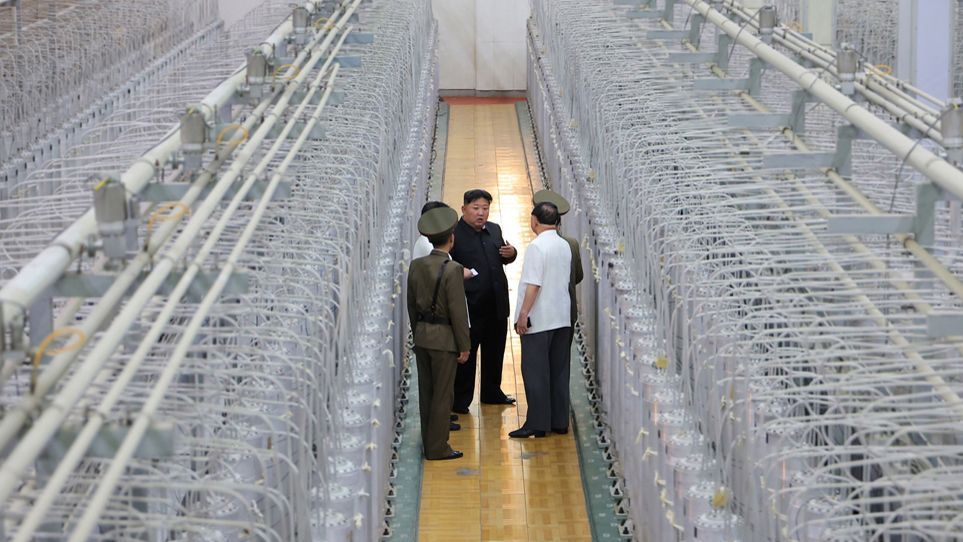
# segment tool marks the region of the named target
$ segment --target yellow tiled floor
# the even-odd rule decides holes
[[[451,447],[464,452],[466,457],[455,461],[425,462],[419,537],[421,541],[591,541],[575,442],[572,434],[538,439],[512,440],[507,433],[522,425],[527,408],[521,375],[519,338],[511,330],[504,359],[503,390],[518,399],[517,407],[479,405],[477,393],[469,415],[460,416],[461,431],[451,433]],[[473,188],[485,188],[494,196],[490,220],[500,224],[505,238],[519,249],[519,259],[506,267],[513,309],[525,248],[534,236],[529,228],[532,190],[526,171],[524,154],[514,105],[451,105],[449,135],[444,184],[444,200],[455,209],[460,209],[463,191]]]

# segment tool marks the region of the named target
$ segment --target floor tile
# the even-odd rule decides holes
[[[520,367],[520,341],[512,331],[506,345],[503,372],[503,391],[518,398],[517,406],[479,405],[477,395],[469,413],[458,418],[463,430],[451,433],[450,445],[466,454],[462,459],[449,462],[426,462],[423,482],[419,539],[423,541],[492,541],[589,540],[591,536],[584,501],[576,448],[572,434],[517,442],[506,435],[523,424],[527,407]],[[519,249],[519,258],[506,268],[513,306],[526,247],[533,237],[529,224],[533,188],[529,179],[514,104],[455,99],[451,104],[447,158],[445,166],[444,202],[460,210],[464,191],[475,188],[487,189],[494,196],[490,220],[501,224],[505,238]]]

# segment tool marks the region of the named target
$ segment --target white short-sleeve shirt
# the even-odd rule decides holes
[[[518,288],[513,324],[517,321],[525,296],[528,283],[541,287],[529,315],[531,326],[527,333],[536,333],[570,326],[570,300],[568,288],[571,268],[571,249],[568,243],[558,235],[555,230],[548,230],[539,234],[529,245],[525,253],[521,277]]]
[[[429,255],[433,249],[433,247],[426,237],[421,234],[416,241],[412,250],[411,260],[412,260]]]

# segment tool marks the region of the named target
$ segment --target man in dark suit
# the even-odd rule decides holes
[[[481,348],[480,401],[487,404],[513,404],[515,399],[504,394],[501,388],[502,366],[508,327],[509,307],[508,284],[503,265],[512,263],[517,258],[517,250],[504,240],[499,225],[488,220],[492,195],[486,191],[477,189],[466,191],[463,199],[462,216],[454,230],[455,244],[450,256],[474,276],[465,279],[465,289],[471,322],[471,348],[467,363],[458,367],[452,411],[466,415],[474,394],[474,384],[478,349]]]
[[[580,249],[577,240],[563,235],[559,232],[559,236],[568,243],[571,249],[572,259],[569,286],[569,293],[571,309],[571,324],[572,332],[569,338],[570,346],[574,338],[575,325],[578,317],[576,286],[584,279],[584,273],[580,256]],[[535,193],[533,197],[533,206],[546,202],[555,205],[559,213],[559,229],[561,222],[561,217],[570,211],[570,204],[562,195],[550,190],[542,190]]]
[[[458,459],[463,452],[452,450],[448,442],[450,409],[452,404],[456,368],[467,361],[471,344],[462,265],[452,262],[449,254],[454,240],[453,230],[458,219],[456,212],[452,208],[444,207],[431,210],[421,216],[418,223],[419,232],[427,237],[434,249],[429,255],[413,260],[409,268],[407,294],[407,308],[414,339],[414,349],[418,365],[419,400],[422,436],[425,457],[430,460]]]

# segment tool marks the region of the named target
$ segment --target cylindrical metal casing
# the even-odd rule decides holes
[[[292,20],[294,32],[298,34],[305,33],[309,24],[309,12],[304,6],[297,6],[293,8],[292,15]]]
[[[203,115],[198,108],[190,107],[180,120],[180,133],[182,148],[187,151],[200,151],[208,140],[208,126]]]
[[[758,15],[759,20],[760,38],[764,41],[768,43],[771,39],[774,28],[778,23],[776,10],[775,6],[767,5],[760,8]]]
[[[246,80],[249,85],[254,84],[259,84],[264,82],[268,75],[270,70],[270,64],[268,59],[260,49],[255,49],[248,52],[246,56],[247,57]]]
[[[940,121],[941,123],[941,133],[943,140],[943,146],[947,151],[949,160],[958,163],[963,163],[963,101],[959,98],[955,98],[950,100],[947,106],[942,112]]]

